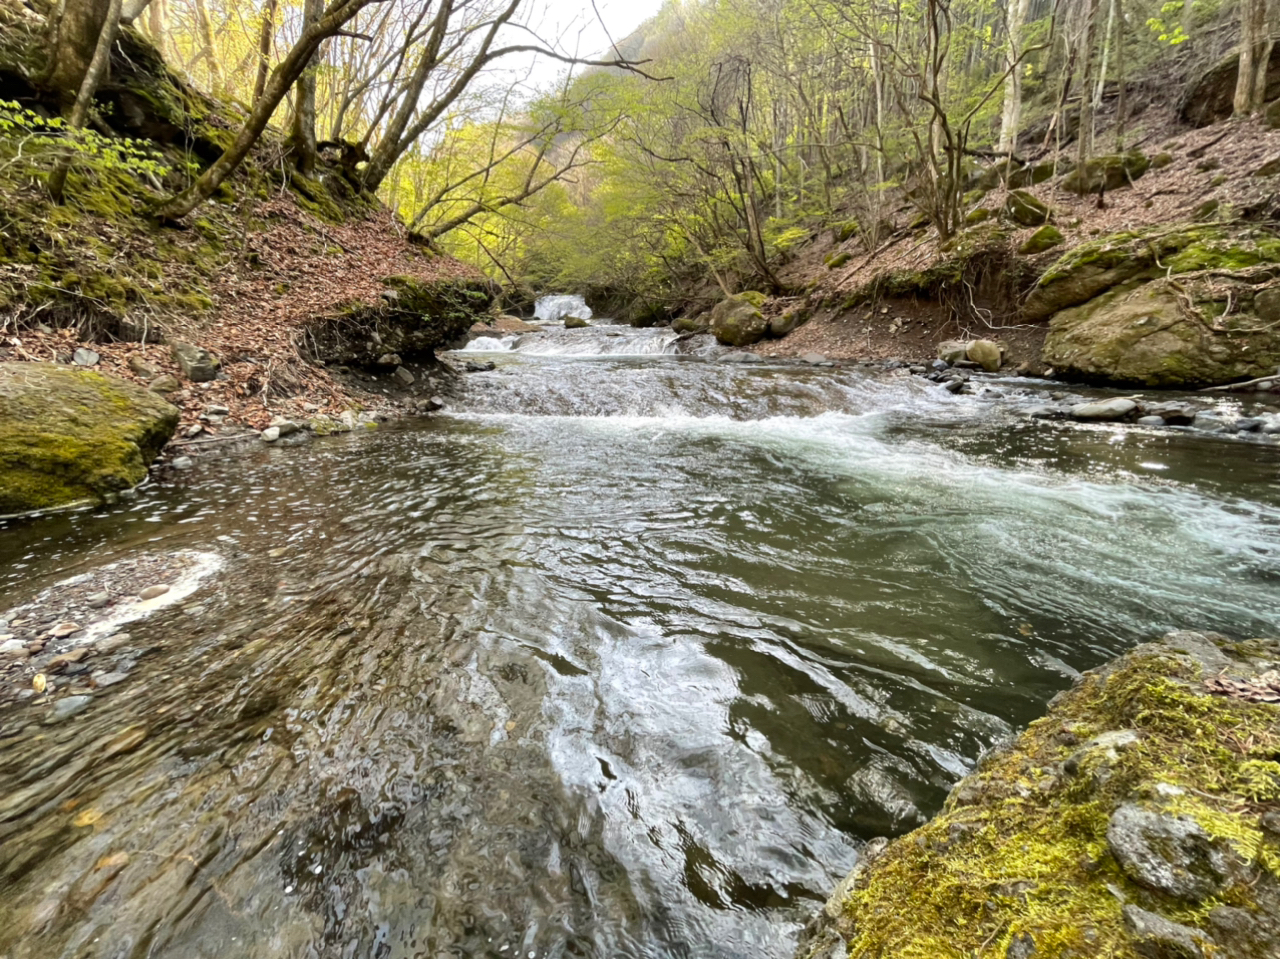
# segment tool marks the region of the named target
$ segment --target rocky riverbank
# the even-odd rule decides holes
[[[1015,741],[987,756],[953,788],[941,813],[925,826],[895,840],[869,842],[859,863],[807,929],[800,959],[896,957],[1112,957],[1159,959],[1265,959],[1280,950],[1280,639],[1233,642],[1214,633],[1177,632],[1086,673]]]

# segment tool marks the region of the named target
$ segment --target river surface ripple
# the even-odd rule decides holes
[[[127,627],[132,641],[114,654],[129,678],[95,693],[89,709],[55,725],[30,703],[0,706],[0,957],[768,957],[788,957],[800,924],[855,861],[862,840],[918,825],[986,749],[1032,718],[1079,671],[1170,628],[1201,627],[1241,635],[1280,632],[1280,451],[1183,432],[1024,422],[985,397],[953,396],[914,377],[618,353],[617,331],[589,328],[609,357],[495,352],[496,370],[468,375],[464,394],[446,417],[210,463],[117,507],[0,526],[0,611],[30,599],[41,587],[108,562],[183,549],[217,552],[223,563],[188,599]]]

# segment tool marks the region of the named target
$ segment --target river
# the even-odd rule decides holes
[[[0,611],[65,577],[121,559],[188,549],[214,556],[219,566],[191,596],[127,627],[132,641],[111,655],[128,678],[96,693],[85,711],[52,725],[29,703],[0,706],[0,957],[529,957],[788,957],[805,918],[855,862],[863,840],[918,825],[987,748],[1035,717],[1075,674],[1170,628],[1208,628],[1242,636],[1280,633],[1280,449],[1183,431],[1040,423],[1016,416],[1011,385],[959,397],[906,373],[723,362],[678,354],[672,334],[601,326],[481,343],[496,369],[470,374],[444,416],[208,462],[117,507],[0,525]]]

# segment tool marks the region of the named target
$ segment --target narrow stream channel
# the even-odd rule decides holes
[[[805,918],[855,862],[862,840],[915,827],[987,748],[1039,713],[1078,671],[1171,628],[1208,628],[1242,636],[1280,633],[1280,449],[1191,433],[1027,422],[998,397],[956,396],[907,374],[722,362],[674,354],[671,334],[599,326],[479,344],[497,368],[472,375],[446,416],[212,462],[115,508],[0,525],[0,612],[61,579],[119,559],[186,549],[217,553],[223,563],[190,598],[127,627],[132,640],[113,654],[129,672],[73,718],[50,725],[37,705],[0,706],[0,957],[376,957],[787,958]]]

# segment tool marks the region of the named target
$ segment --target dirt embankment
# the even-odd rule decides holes
[[[774,302],[774,312],[800,307],[811,313],[809,321],[782,339],[763,341],[752,348],[763,355],[797,356],[813,352],[836,358],[927,360],[935,357],[937,344],[946,339],[992,338],[1006,346],[1008,363],[1038,370],[1049,318],[1027,319],[1020,313],[1023,301],[1041,275],[1070,250],[1101,237],[1190,222],[1230,227],[1243,223],[1263,224],[1271,219],[1280,190],[1280,130],[1271,130],[1263,120],[1229,121],[1197,129],[1181,125],[1173,109],[1151,107],[1134,126],[1125,147],[1141,152],[1146,167],[1140,176],[1117,188],[1082,196],[1068,189],[1069,176],[1061,175],[1021,188],[1050,209],[1049,223],[1061,233],[1061,241],[1039,254],[1019,252],[1040,227],[1021,225],[1007,215],[1010,191],[1005,183],[969,193],[965,212],[978,221],[944,244],[931,226],[906,226],[918,214],[905,203],[894,215],[899,228],[875,249],[868,249],[860,232],[841,240],[842,223],[824,231],[783,270],[782,279],[793,288],[809,290],[806,295]],[[1052,154],[1037,159],[1037,165],[1056,162]]]

